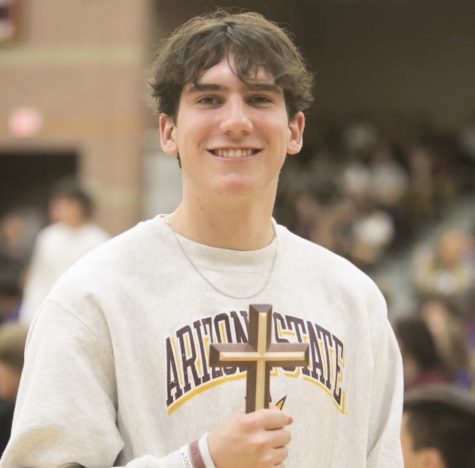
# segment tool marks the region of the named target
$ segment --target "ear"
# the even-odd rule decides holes
[[[288,142],[287,153],[290,155],[294,155],[300,152],[303,144],[303,133],[305,125],[305,117],[303,112],[298,112],[294,117],[289,123],[290,137]]]
[[[167,115],[162,113],[159,117],[159,121],[160,139],[162,150],[167,154],[173,156],[177,156],[178,152],[177,144],[175,139],[176,135],[176,127],[173,118]]]

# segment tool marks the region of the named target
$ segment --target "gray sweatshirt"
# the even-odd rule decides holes
[[[103,244],[74,265],[55,286],[35,317],[27,343],[26,360],[16,407],[12,436],[1,462],[1,468],[27,467],[48,468],[78,464],[90,468],[121,466],[140,468],[183,468],[180,448],[207,433],[236,411],[244,410],[245,374],[236,368],[217,369],[209,366],[209,343],[247,341],[247,315],[250,304],[272,304],[273,308],[272,342],[308,343],[310,347],[310,366],[294,370],[275,367],[269,383],[274,403],[286,398],[283,410],[294,418],[287,468],[399,468],[403,466],[399,437],[402,402],[402,371],[399,351],[389,323],[384,299],[372,281],[349,262],[323,248],[298,237],[277,225],[274,243],[253,253],[207,247],[175,235],[160,215]]]

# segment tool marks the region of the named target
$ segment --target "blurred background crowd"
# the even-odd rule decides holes
[[[282,176],[277,214],[291,230],[346,257],[370,275],[379,285],[387,299],[390,315],[404,358],[407,389],[428,382],[451,382],[474,391],[475,363],[475,150],[467,143],[469,128],[464,128],[452,136],[409,122],[388,128],[361,120],[339,128],[333,126],[320,130],[317,148],[308,148],[303,158],[290,161]]]
[[[474,3],[464,0],[452,7],[439,0],[373,2],[369,0],[225,1],[150,0],[85,2],[49,0],[43,2],[0,0],[0,386],[1,440],[7,440],[22,365],[27,328],[41,300],[60,274],[85,252],[143,219],[173,209],[180,197],[179,168],[160,152],[155,118],[147,108],[147,65],[157,41],[185,19],[218,5],[256,10],[290,28],[316,72],[316,102],[308,118],[305,147],[299,156],[288,159],[281,178],[274,218],[292,231],[349,259],[374,279],[385,294],[392,323],[403,357],[406,393],[442,384],[463,393],[423,393],[408,401],[406,410],[419,415],[411,425],[434,425],[434,420],[424,419],[425,404],[443,405],[442,413],[452,406],[461,419],[469,417],[473,436],[475,381],[475,100],[473,95],[475,34],[467,19],[475,16]],[[468,433],[461,425],[459,444]],[[432,444],[430,433],[420,447]],[[475,466],[447,463],[441,466]],[[448,440],[445,433],[436,437]]]

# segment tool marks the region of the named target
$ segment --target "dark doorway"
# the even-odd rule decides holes
[[[66,177],[73,177],[77,175],[78,157],[77,153],[73,152],[43,151],[18,152],[14,151],[1,151],[0,156],[0,217],[6,213],[18,209],[32,209],[39,212],[42,216],[46,216],[46,209],[52,186],[57,181]]]

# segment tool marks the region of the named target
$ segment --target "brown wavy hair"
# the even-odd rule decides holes
[[[300,111],[307,109],[313,100],[312,92],[313,76],[307,69],[304,59],[289,34],[277,24],[268,20],[258,13],[248,12],[234,14],[221,9],[213,13],[195,17],[176,29],[159,50],[153,65],[153,77],[150,83],[154,100],[154,110],[158,113],[164,113],[175,119],[177,114],[182,88],[189,83],[195,83],[205,71],[217,64],[225,57],[232,57],[232,65],[237,76],[245,83],[255,75],[257,69],[262,67],[275,78],[275,83],[283,89],[287,111],[290,121]]]

